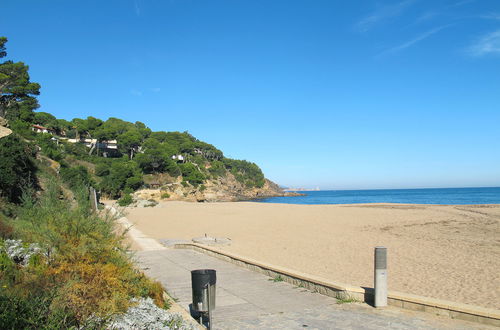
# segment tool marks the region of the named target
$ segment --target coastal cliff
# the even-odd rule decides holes
[[[202,185],[197,186],[182,184],[182,178],[171,179],[157,176],[149,179],[154,181],[155,188],[137,190],[133,195],[136,205],[143,205],[145,201],[175,200],[195,202],[228,202],[270,197],[285,196],[291,196],[291,194],[286,192],[275,183],[265,178],[263,187],[247,187],[235,178],[233,174],[229,172],[225,175],[212,180],[209,180]],[[168,183],[166,181],[174,181]]]
[[[33,112],[27,117],[30,121],[21,121],[13,115],[17,123],[14,132],[35,147],[36,158],[49,164],[68,185],[74,186],[80,183],[94,187],[103,198],[118,200],[119,205],[124,206],[134,203],[140,205],[150,200],[166,199],[204,202],[235,201],[277,196],[288,196],[293,194],[286,193],[276,184],[268,180],[258,165],[250,161],[227,158],[223,152],[212,145],[196,138],[188,132],[175,132],[153,131],[141,122],[132,123],[116,118],[109,118],[105,121],[90,116],[86,119],[75,118],[70,122],[45,112]],[[0,117],[0,138],[9,135],[12,131],[6,127],[7,121]]]

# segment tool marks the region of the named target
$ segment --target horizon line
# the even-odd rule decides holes
[[[465,187],[429,187],[407,188],[380,188],[348,189],[335,189],[329,188],[321,189],[323,188],[318,189],[314,188],[298,188],[294,189],[285,187],[282,187],[283,190],[296,191],[351,191],[374,190],[413,190],[436,189],[469,189],[492,188],[500,188],[500,186],[467,186]]]

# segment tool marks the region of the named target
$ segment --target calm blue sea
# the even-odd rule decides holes
[[[422,189],[398,189],[376,190],[342,190],[312,191],[300,192],[306,194],[306,196],[289,197],[276,197],[257,200],[258,202],[269,203],[308,204],[345,204],[368,203],[396,203],[419,204],[500,204],[500,187],[490,187],[488,188],[444,188]]]

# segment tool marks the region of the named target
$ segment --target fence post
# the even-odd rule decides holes
[[[92,209],[96,212],[98,211],[98,207],[97,194],[96,190],[92,187],[90,187],[89,190],[90,194],[89,195]]]

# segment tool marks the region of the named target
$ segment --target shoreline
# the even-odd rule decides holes
[[[259,202],[259,200],[271,198],[281,197],[283,196],[277,196],[273,197],[266,197],[258,198],[250,200],[242,200],[230,202],[214,202],[217,203],[230,203],[249,202],[253,202],[261,204],[293,205],[298,205],[313,206],[324,205],[347,206],[360,206],[383,205],[389,205],[399,206],[403,205],[414,206],[437,206],[435,207],[444,206],[468,206],[475,207],[473,206],[483,207],[487,207],[491,206],[493,207],[500,206],[500,203],[495,203],[461,204],[427,204],[423,203],[391,202],[356,203],[344,203],[340,204],[330,203],[319,203],[315,204],[303,203],[285,203],[263,202]],[[167,203],[172,201],[163,201]],[[213,202],[206,202],[209,203],[215,203]],[[295,197],[294,195],[289,197]],[[190,203],[192,203],[188,201],[184,201]]]
[[[486,307],[500,310],[500,239],[500,204],[446,205],[380,203],[317,205],[261,203],[257,202],[218,203],[162,202],[154,208],[126,208],[126,215],[135,226],[145,234],[157,239],[171,238],[188,240],[207,234],[214,237],[226,237],[231,239],[231,245],[216,248],[225,252],[238,254],[248,258],[351,285],[372,287],[373,278],[373,247],[380,245],[388,247],[389,259],[389,290]]]
[[[362,189],[302,189],[304,190],[283,189],[286,191],[290,191],[294,192],[301,191],[309,192],[314,191],[384,191],[395,190],[399,191],[404,190],[436,190],[440,189],[444,190],[449,189],[489,189],[494,188],[498,189],[500,186],[476,186],[472,187],[438,187],[410,188],[384,188]]]

